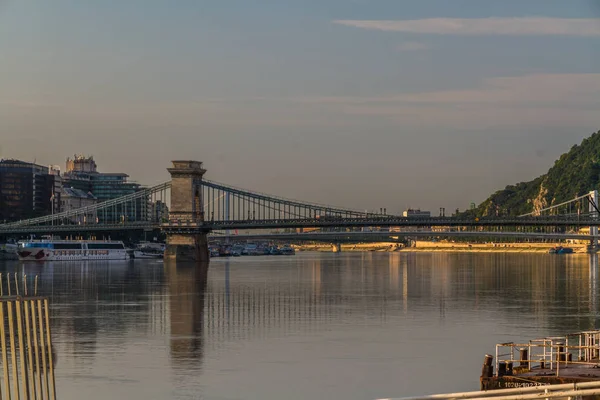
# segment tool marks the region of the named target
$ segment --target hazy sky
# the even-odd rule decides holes
[[[407,207],[462,209],[508,184],[530,179],[546,171],[558,155],[600,128],[600,0],[276,0],[162,1],[0,0],[0,156],[61,165],[74,153],[93,154],[102,172],[126,172],[144,185],[166,180],[170,159],[204,160],[210,179],[281,196],[360,209],[385,207],[392,213]]]

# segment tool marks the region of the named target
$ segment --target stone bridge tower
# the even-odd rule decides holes
[[[207,231],[203,226],[204,218],[204,209],[202,189],[202,179],[205,172],[200,161],[172,161],[173,166],[167,169],[171,176],[171,206],[169,212],[169,223],[164,226],[164,230],[167,234],[167,245],[165,253],[165,260],[187,261],[209,262]]]

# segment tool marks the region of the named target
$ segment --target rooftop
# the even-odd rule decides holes
[[[90,192],[86,193],[85,191],[79,189],[64,187],[63,190],[64,190],[64,194],[69,197],[83,198],[92,199],[96,199],[96,197]]]

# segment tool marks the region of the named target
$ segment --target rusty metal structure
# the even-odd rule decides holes
[[[500,343],[496,345],[495,357],[489,354],[485,356],[480,381],[482,390],[525,387],[542,385],[571,384],[586,382],[596,382],[600,385],[600,330],[578,332],[561,336],[556,336],[533,339],[526,343]]]
[[[54,372],[55,357],[52,347],[48,298],[37,295],[37,275],[33,280],[33,291],[29,287],[26,274],[19,279],[19,274],[10,274],[0,275],[0,340],[1,360],[0,399],[51,400],[56,400],[56,390]]]

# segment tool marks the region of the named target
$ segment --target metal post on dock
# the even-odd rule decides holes
[[[498,376],[499,364],[498,358],[499,352],[499,345],[496,345],[495,358],[495,370],[496,376]]]

